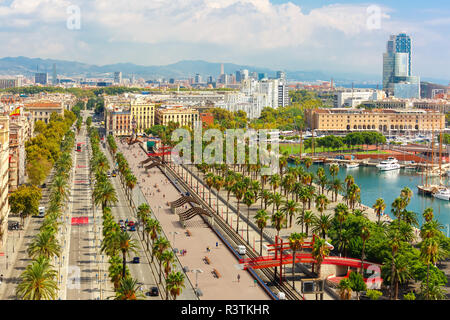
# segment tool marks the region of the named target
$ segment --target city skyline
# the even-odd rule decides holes
[[[315,70],[352,73],[379,74],[386,39],[392,34],[407,32],[414,41],[415,54],[411,63],[414,67],[411,73],[423,76],[447,79],[450,65],[445,58],[447,44],[445,40],[450,23],[447,17],[450,10],[448,3],[436,1],[425,6],[416,1],[412,2],[397,1],[394,5],[385,0],[372,4],[359,1],[341,1],[339,5],[327,1],[236,0],[216,1],[182,1],[134,2],[130,6],[121,1],[110,4],[102,0],[94,1],[37,1],[9,0],[0,2],[0,15],[5,32],[1,35],[4,44],[0,50],[0,56],[26,56],[77,61],[96,64],[132,63],[140,65],[166,65],[182,60],[200,60],[263,66],[275,70]],[[73,20],[79,12],[79,25]]]

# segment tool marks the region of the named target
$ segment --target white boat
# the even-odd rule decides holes
[[[439,188],[439,190],[433,194],[434,197],[439,199],[449,201],[450,199],[450,189],[446,187],[442,187],[444,188]]]
[[[346,163],[346,168],[350,169],[351,168],[355,168],[359,167],[359,163],[355,162],[351,162],[353,163]]]
[[[401,168],[400,164],[399,164],[397,159],[392,157],[387,158],[389,159],[380,162],[376,167],[379,168],[380,171],[387,171],[399,169]]]

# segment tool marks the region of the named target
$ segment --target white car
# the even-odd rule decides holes
[[[43,218],[45,214],[45,207],[39,207],[38,210],[39,210],[39,214],[38,217]]]

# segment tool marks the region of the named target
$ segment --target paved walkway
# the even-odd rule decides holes
[[[139,162],[144,160],[148,157],[138,145],[131,146],[119,144],[120,151],[124,153],[133,171],[137,177],[139,185],[144,193],[147,200],[156,216],[160,222],[164,231],[175,248],[187,250],[185,255],[177,254],[182,265],[190,270],[201,269],[203,273],[198,274],[198,286],[204,295],[200,298],[210,300],[214,299],[225,300],[231,299],[240,300],[259,300],[270,299],[261,287],[255,287],[253,279],[248,272],[240,270],[235,266],[239,263],[212,230],[197,216],[186,223],[186,228],[192,235],[188,236],[178,220],[178,216],[171,213],[167,204],[181,197],[180,193],[167,179],[163,172],[159,169],[152,169],[145,175],[145,169],[138,169]],[[196,274],[190,271],[186,273],[191,283],[196,284]],[[214,278],[213,269],[217,269],[222,277]],[[212,264],[206,264],[204,260],[206,255]],[[212,251],[207,252],[208,245]],[[239,273],[240,281],[236,281]],[[219,245],[216,249],[216,241]]]

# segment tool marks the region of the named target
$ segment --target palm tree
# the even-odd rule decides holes
[[[122,251],[123,263],[123,272],[122,277],[125,278],[126,263],[126,259],[130,254],[132,252],[136,253],[137,243],[134,239],[133,240],[128,232],[119,232],[117,239],[119,246],[121,253]]]
[[[222,187],[225,183],[225,180],[220,176],[215,176],[213,180],[214,184],[213,185],[214,187],[217,191],[217,213],[219,216],[219,194]]]
[[[126,175],[125,180],[126,185],[128,192],[130,202],[130,206],[132,203],[132,191],[136,185],[137,183],[137,178],[131,173],[130,173]]]
[[[166,285],[168,290],[174,299],[176,301],[176,297],[180,295],[182,291],[182,288],[184,288],[184,275],[180,272],[173,272],[168,275],[168,276],[166,280]],[[165,298],[168,299],[168,297]]]
[[[314,242],[311,254],[315,261],[317,265],[317,270],[316,272],[319,279],[321,275],[320,273],[321,269],[321,265],[324,259],[329,255],[330,251],[329,247],[326,243],[325,239],[324,239],[317,237],[316,238]]]
[[[254,191],[247,190],[244,195],[243,199],[243,203],[246,205],[247,205],[248,210],[247,211],[247,221],[250,221],[250,208],[256,201],[256,197]],[[247,223],[247,242],[249,242],[249,223]]]
[[[148,235],[152,241],[152,248],[155,241],[155,239],[157,239],[162,230],[161,226],[158,220],[152,219],[148,219],[145,227],[145,231]],[[148,246],[148,241],[147,244],[147,250],[149,249]],[[153,254],[152,256],[152,263],[153,261]]]
[[[67,200],[68,196],[70,195],[69,190],[68,192],[69,186],[67,181],[64,177],[57,175],[54,179],[51,188],[51,192],[61,195],[62,199]]]
[[[342,181],[339,179],[335,179],[330,182],[330,187],[329,187],[334,193],[334,201],[336,202],[338,197],[339,191],[343,190],[343,188]]]
[[[298,217],[296,222],[299,226],[301,223],[302,227],[302,232],[303,230],[303,226],[307,227],[306,228],[305,232],[308,237],[309,231],[309,227],[313,224],[314,218],[315,217],[312,211],[307,210],[302,214],[303,215]]]
[[[209,205],[211,208],[211,189],[214,183],[214,177],[215,177],[213,173],[208,173],[205,177],[205,182],[208,188],[209,192]]]
[[[350,283],[349,279],[343,278],[339,283],[338,289],[338,293],[340,297],[341,300],[350,300],[352,295],[351,283]]]
[[[337,175],[339,172],[339,166],[335,164],[332,164],[329,168],[330,173],[333,178],[334,179]]]
[[[393,258],[391,256],[386,258],[383,264],[382,269],[382,277],[388,281],[390,281],[392,286],[393,286],[391,299],[398,300],[398,283],[404,283],[412,278],[411,271],[411,266],[410,262],[404,255],[398,255]],[[391,269],[388,265],[392,265]]]
[[[374,209],[376,214],[378,218],[378,223],[380,223],[380,219],[382,214],[383,214],[386,207],[386,205],[383,199],[382,198],[378,198],[373,206],[373,210]]]
[[[293,253],[292,254],[293,258],[292,265],[292,276],[293,288],[295,289],[294,273],[295,269],[296,252],[302,250],[306,235],[305,233],[291,233],[291,234],[288,239],[289,243],[289,246]]]
[[[286,217],[284,213],[280,211],[276,211],[271,217],[272,225],[277,231],[277,236],[279,236],[279,233],[282,228],[286,223]]]
[[[229,203],[230,194],[233,190],[233,187],[236,182],[234,172],[230,170],[229,170],[224,182],[224,187],[227,192],[227,203]],[[227,224],[228,222],[229,206],[227,204],[226,219]]]
[[[329,202],[328,198],[324,195],[318,195],[316,198],[315,202],[317,210],[322,214],[327,208],[327,206],[329,203]]]
[[[342,225],[348,217],[349,215],[349,211],[347,205],[346,205],[343,203],[339,203],[336,207],[334,211],[335,211],[335,217],[339,223],[339,240],[341,240],[342,230]]]
[[[137,216],[142,226],[145,226],[145,223],[144,223],[147,219],[151,211],[151,210],[150,206],[146,203],[141,203],[143,204],[139,205],[137,212]],[[144,239],[145,229],[145,228],[143,228],[143,237]]]
[[[361,269],[360,271],[363,276],[364,264],[365,248],[366,242],[370,236],[370,231],[368,227],[367,226],[363,226],[361,229],[361,231],[360,236],[363,242],[362,248],[361,259]]]
[[[125,277],[127,278],[122,278],[116,291],[116,295],[115,300],[138,300],[138,298],[143,297],[145,297],[144,296],[140,290],[141,286],[139,285],[138,284],[137,280],[130,277]]]
[[[16,293],[17,297],[23,300],[56,300],[58,288],[56,280],[57,276],[57,272],[53,270],[48,259],[43,256],[40,256],[28,266],[20,276],[21,280],[16,289]]]
[[[298,203],[293,200],[286,200],[288,201],[284,201],[284,205],[281,210],[282,211],[288,216],[289,216],[289,226],[291,229],[292,225],[292,219],[299,210],[299,208]]]
[[[401,191],[401,199],[402,197],[405,201],[405,208],[407,207],[410,202],[411,199],[413,195],[413,193],[411,189],[407,187],[404,187]]]
[[[426,222],[431,222],[429,221],[433,220],[434,215],[433,212],[433,208],[429,207],[425,209],[423,213],[423,216]]]
[[[101,205],[102,209],[102,210],[110,204],[114,204],[118,202],[118,200],[116,192],[114,188],[110,182],[106,182],[108,183],[102,183],[95,186],[93,195],[94,197],[94,203],[97,205]]]
[[[303,161],[306,168],[308,170],[310,166],[311,166],[313,162],[311,158],[307,157],[308,158],[304,158]]]
[[[427,283],[426,297],[427,301],[429,298],[429,288],[430,290],[429,281],[429,275],[430,263],[435,264],[437,259],[438,254],[439,246],[438,240],[435,238],[428,238],[423,241],[420,248],[420,256],[422,259],[427,265],[427,272],[426,285]]]
[[[169,274],[172,270],[172,264],[174,263],[175,259],[173,251],[169,250],[166,250],[162,253],[161,258],[164,270],[166,281]],[[168,295],[168,290],[166,285],[166,298]]]
[[[240,214],[239,207],[240,201],[245,193],[246,191],[246,187],[243,181],[239,181],[235,183],[232,190],[237,200],[237,220],[236,231],[238,234],[239,230],[239,222]]]
[[[273,174],[275,175],[270,176],[269,183],[272,187],[273,189],[274,194],[280,185],[281,181],[281,180],[279,175],[277,174]]]
[[[346,183],[347,189],[349,189],[351,185],[355,184],[355,181],[353,176],[351,175],[347,175],[344,181]]]
[[[261,202],[261,209],[263,209],[263,201],[264,203],[264,210],[266,210],[269,202],[272,196],[272,193],[268,190],[264,190],[264,189],[260,191],[260,197],[262,201]]]
[[[322,234],[322,238],[325,239],[326,235],[332,224],[332,222],[331,215],[326,215],[322,213],[317,218],[315,215],[313,222],[313,230],[312,228],[313,233],[320,233]]]
[[[275,211],[276,208],[277,212],[279,208],[283,201],[283,197],[280,193],[276,192],[271,196],[270,202],[272,205],[272,215]]]
[[[267,225],[267,223],[270,217],[266,211],[262,209],[260,210],[258,210],[257,213],[254,218],[255,218],[256,222],[257,225],[260,230],[260,255],[262,255],[263,234],[263,230]]]
[[[170,243],[169,242],[166,238],[162,237],[161,237],[157,239],[153,245],[153,247],[152,254],[156,256],[156,257],[159,261],[159,283],[161,283],[162,267],[162,261],[163,263],[162,256],[163,252],[170,247]]]
[[[43,256],[48,259],[51,259],[54,255],[59,257],[61,252],[61,248],[52,232],[46,231],[47,232],[42,232],[36,235],[34,241],[30,244],[28,249],[28,253],[31,258],[35,258],[39,256]]]

